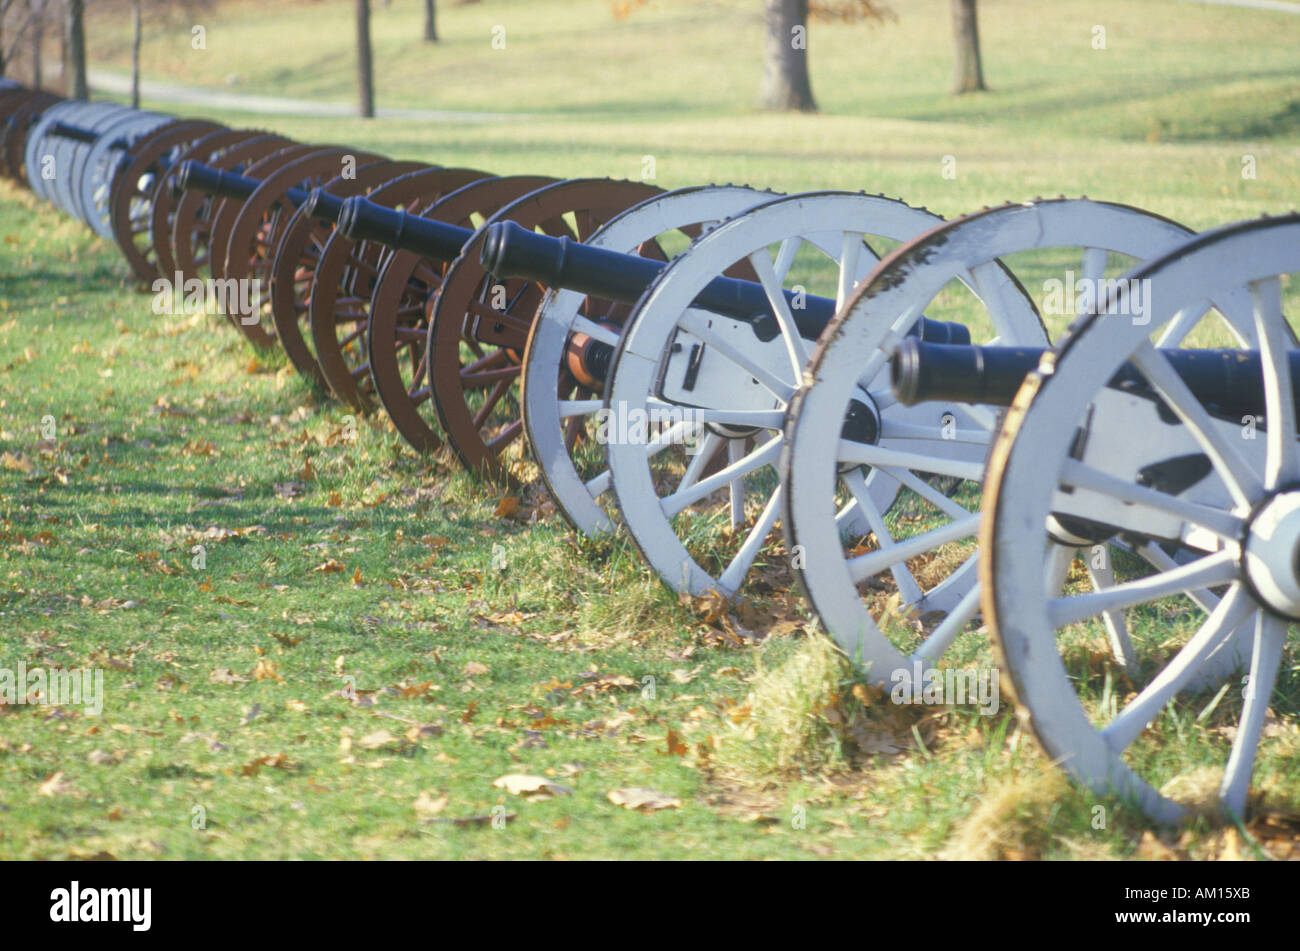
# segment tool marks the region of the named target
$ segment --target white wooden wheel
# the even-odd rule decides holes
[[[800,581],[824,627],[848,654],[880,683],[937,662],[978,615],[976,532],[979,524],[979,483],[999,415],[995,408],[943,402],[898,405],[888,387],[870,383],[918,315],[966,321],[974,343],[995,341],[1006,346],[1046,347],[1048,334],[1026,289],[1075,273],[1080,285],[1115,277],[1122,261],[1143,260],[1181,243],[1191,232],[1174,222],[1125,206],[1071,198],[1003,206],[955,220],[897,250],[856,291],[819,347],[808,378],[787,416],[784,466],[788,487],[784,524]],[[842,423],[853,404],[871,403],[882,418],[878,439],[871,445],[842,438]],[[881,481],[906,488],[892,514],[868,508],[862,489]],[[1116,656],[1124,662],[1126,633],[1118,627],[1111,636]],[[850,528],[864,510],[871,534],[865,540]],[[885,614],[911,616],[912,624],[889,623],[882,629]],[[935,474],[949,480],[946,492],[936,485]],[[1094,582],[1105,585],[1109,575],[1098,570]],[[1011,277],[1007,267],[1016,268],[1023,281]]]
[[[129,159],[129,150],[136,141],[173,117],[164,114],[140,111],[115,124],[103,133],[86,154],[75,191],[79,214],[101,238],[113,240],[110,201],[110,190],[115,172],[121,162]]]
[[[573,527],[589,535],[613,530],[611,515],[611,481],[603,444],[597,439],[602,401],[597,388],[557,397],[557,383],[577,334],[614,350],[621,328],[617,323],[591,320],[582,310],[586,297],[577,291],[553,290],[546,295],[533,324],[524,356],[523,379],[524,420],[532,453],[558,510]],[[631,254],[659,253],[665,258],[674,252],[673,241],[683,246],[690,241],[683,229],[706,229],[773,197],[773,193],[728,185],[686,188],[651,198],[607,222],[584,243],[589,246]]]
[[[734,596],[764,547],[780,513],[782,490],[777,470],[785,408],[800,381],[815,338],[815,314],[824,326],[854,286],[878,260],[877,246],[907,240],[942,221],[932,213],[888,198],[824,191],[775,199],[717,227],[671,263],[644,295],[624,329],[604,398],[612,435],[605,446],[623,523],[654,570],[672,588],[698,595],[710,590]],[[762,286],[756,310],[760,323],[690,306],[708,284],[739,263],[749,267]],[[651,441],[643,437],[638,423],[657,416],[665,422]]]
[[[1226,812],[1243,817],[1257,754],[1282,655],[1300,612],[1300,464],[1290,360],[1297,307],[1294,277],[1300,270],[1300,215],[1235,224],[1197,237],[1126,275],[1119,294],[1080,321],[1054,353],[1050,373],[1030,374],[1009,411],[989,462],[980,574],[983,606],[1024,713],[1048,754],[1094,791],[1133,800],[1156,821],[1177,821],[1186,811],[1176,796],[1182,765],[1147,728],[1159,716],[1182,718],[1202,748],[1228,743],[1206,729],[1216,721],[1230,720],[1232,743],[1226,751],[1218,801]],[[1211,304],[1247,301],[1262,366],[1250,386],[1233,388],[1207,407],[1172,361],[1189,355],[1165,348],[1195,345]],[[1114,586],[1100,592],[1045,588],[1042,574],[1052,523],[1077,512],[1122,534],[1155,566],[1122,571]],[[1141,674],[1132,698],[1122,702],[1078,668],[1080,645],[1101,636],[1099,616],[1122,611],[1130,620]],[[1195,481],[1152,478],[1153,466],[1198,462],[1203,475]],[[1259,409],[1249,420],[1215,409],[1252,396]],[[1149,324],[1133,320],[1135,294],[1147,295]],[[1211,688],[1238,664],[1249,679],[1230,678],[1216,693]],[[1130,378],[1123,389],[1106,385],[1122,370]],[[1200,346],[1219,344],[1212,323]]]

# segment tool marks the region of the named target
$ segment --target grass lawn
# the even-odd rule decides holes
[[[984,718],[967,709],[911,714],[860,688],[817,638],[803,636],[798,606],[769,598],[766,641],[751,647],[701,605],[682,604],[647,572],[629,541],[581,541],[542,508],[500,516],[501,491],[408,450],[382,418],[358,420],[312,393],[286,364],[253,353],[221,318],[155,316],[115,249],[10,182],[0,189],[0,667],[102,669],[104,708],[0,705],[0,858],[336,858],[1226,857],[1300,854],[1276,813],[1300,807],[1295,651],[1274,706],[1282,721],[1268,758],[1271,809],[1245,832],[1198,819],[1182,830],[1155,830],[1122,803],[1094,798],[1059,779],[1008,711]],[[441,44],[420,43],[420,4],[397,0],[374,8],[378,101],[385,106],[511,114],[506,120],[380,121],[274,118],[186,106],[172,110],[441,164],[564,176],[640,177],[649,157],[663,187],[732,180],[785,191],[830,188],[883,192],[952,216],[990,204],[1061,193],[1128,202],[1200,228],[1294,207],[1300,186],[1300,17],[1159,0],[990,0],[980,6],[990,93],[956,100],[945,94],[951,63],[946,4],[894,0],[895,24],[812,26],[813,81],[823,112],[790,117],[754,111],[762,33],[757,3],[657,0],[622,22],[599,0],[506,0],[440,5]],[[201,17],[207,49],[191,50],[192,21],[150,25],[142,53],[145,77],[245,93],[346,101],[352,92],[352,3],[222,3]],[[1205,723],[1171,712],[1151,732],[1168,773],[1195,782],[1228,741]],[[128,20],[108,10],[88,23],[92,67],[128,67]],[[663,808],[626,809],[610,793],[651,789]]]

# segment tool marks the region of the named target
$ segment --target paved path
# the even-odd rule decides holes
[[[147,99],[264,114],[356,118],[357,107],[353,104],[331,103],[221,91],[172,83],[141,80],[141,97]],[[405,119],[429,122],[445,121],[479,123],[491,123],[519,120],[523,115],[463,111],[378,108],[377,117]],[[119,95],[129,95],[131,90],[130,76],[102,70],[89,69],[88,78],[91,89]]]
[[[1194,2],[1204,4],[1230,6],[1300,15],[1300,2],[1288,2],[1288,0],[1183,0],[1183,2]]]

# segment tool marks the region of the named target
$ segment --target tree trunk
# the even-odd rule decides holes
[[[950,0],[953,23],[955,50],[955,72],[952,93],[961,94],[986,90],[983,76],[978,34],[976,0]]]
[[[424,22],[424,40],[427,42],[437,42],[438,38],[436,26],[436,0],[424,0],[425,21]]]
[[[138,109],[140,101],[140,52],[142,33],[141,0],[133,0],[133,32],[132,55],[132,92],[131,97],[132,107]]]
[[[87,76],[84,25],[84,0],[66,0],[67,23],[66,28],[71,80],[70,98],[85,100],[89,98]]]
[[[372,53],[371,46],[369,0],[357,0],[357,45],[360,116],[364,118],[373,118],[374,111]]]
[[[43,89],[42,62],[41,54],[43,42],[44,22],[45,11],[42,3],[37,0],[30,0],[29,4],[30,18],[30,47],[32,78],[31,88],[38,90]]]
[[[817,109],[811,88],[808,67],[807,30],[808,0],[765,0],[766,37],[764,71],[759,103],[763,108],[787,111],[793,110],[811,112]]]

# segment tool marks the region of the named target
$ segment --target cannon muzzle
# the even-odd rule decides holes
[[[310,191],[302,205],[303,212],[307,215],[320,220],[337,224],[342,210],[343,200],[330,194],[320,187],[316,187]]]

